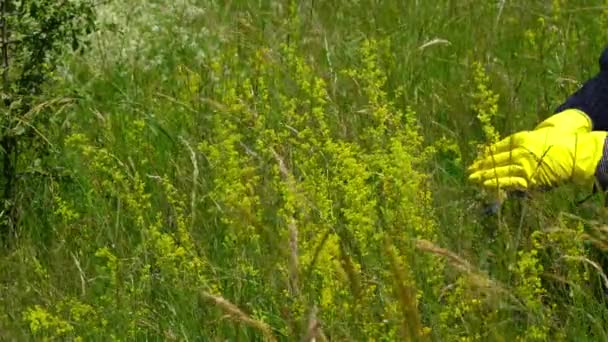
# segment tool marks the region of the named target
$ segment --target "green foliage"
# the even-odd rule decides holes
[[[66,100],[43,96],[43,91],[48,81],[53,79],[58,64],[66,51],[81,51],[81,45],[94,28],[94,15],[92,3],[88,0],[68,1],[37,0],[31,1],[22,1],[4,0],[1,5],[1,35],[2,87],[0,111],[0,145],[3,156],[2,165],[2,222],[4,235],[16,233],[12,230],[19,221],[21,189],[17,189],[21,174],[32,171],[31,163],[23,163],[21,159],[35,159],[39,165],[42,156],[48,153],[52,145],[43,132],[45,126],[49,124],[52,114],[46,109]],[[64,93],[63,97],[70,96]]]
[[[18,165],[38,176],[20,178],[19,236],[0,256],[0,340],[345,340],[530,341],[606,339],[607,302],[603,294],[602,250],[607,250],[605,216],[596,200],[577,207],[578,190],[567,187],[521,199],[507,198],[498,216],[483,216],[477,202],[477,190],[465,182],[465,165],[473,159],[479,145],[531,126],[551,111],[578,83],[596,71],[602,40],[578,38],[604,34],[605,13],[593,15],[584,1],[474,3],[453,1],[304,1],[161,2],[138,0],[106,2],[99,5],[90,47],[75,55],[65,49],[92,27],[90,4],[83,2],[15,2],[24,21],[13,24],[37,36],[23,52],[13,52],[18,65],[35,64],[34,69],[12,69],[12,100],[20,96],[19,79],[36,84],[35,97],[23,97],[34,111],[21,111],[12,128],[35,113],[50,120],[27,121],[53,152],[40,156],[35,148],[25,149]]]
[[[91,33],[94,27],[94,16],[92,3],[86,0],[70,1],[62,1],[37,0],[33,1],[7,1],[5,5],[7,33],[10,38],[9,64],[11,85],[5,91],[11,89],[18,96],[39,94],[45,81],[51,77],[54,70],[62,55],[67,49],[78,50],[83,42],[83,37]],[[19,100],[10,98],[9,92],[9,102]]]

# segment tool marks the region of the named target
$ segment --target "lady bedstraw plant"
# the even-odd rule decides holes
[[[63,54],[69,51],[81,50],[88,34],[94,30],[94,14],[92,2],[87,0],[67,1],[43,0],[20,1],[14,0],[4,0],[0,2],[2,53],[2,90],[0,108],[0,128],[0,146],[2,155],[2,189],[0,193],[2,202],[2,223],[5,237],[8,230],[13,230],[19,219],[19,191],[18,176],[31,165],[31,161],[41,159],[50,149],[42,133],[44,125],[48,125],[51,114],[43,109],[50,101],[44,102],[42,94],[45,84],[52,79],[56,64]],[[27,155],[28,161],[22,160],[22,155]]]
[[[104,207],[120,225],[120,230],[106,231],[120,241],[131,241],[129,247],[121,243],[98,246],[103,239],[92,229],[106,224],[103,219],[99,221],[89,215],[80,222],[79,232],[89,232],[85,234],[72,235],[79,254],[71,256],[76,260],[93,256],[95,263],[81,271],[84,278],[88,274],[93,276],[88,283],[82,278],[82,287],[78,296],[63,292],[47,305],[35,305],[26,309],[23,314],[23,319],[35,336],[51,338],[85,340],[103,335],[117,340],[126,337],[137,339],[153,334],[171,336],[184,329],[183,325],[198,308],[198,297],[202,294],[218,299],[211,294],[217,291],[214,286],[209,286],[203,273],[207,264],[199,254],[190,232],[191,217],[188,211],[188,202],[169,180],[163,176],[142,177],[116,156],[103,147],[94,146],[83,134],[76,133],[69,136],[66,142],[66,154],[86,164],[74,163],[71,168],[80,170],[77,176],[89,186],[87,202],[93,207],[98,208]],[[66,201],[57,196],[55,214],[64,222],[82,219]],[[162,196],[157,211],[152,211],[153,201],[149,188],[157,189],[157,195]],[[141,135],[134,143],[146,147]],[[162,322],[156,316],[162,311]],[[110,199],[111,205],[107,207],[106,199]],[[154,300],[153,307],[148,306]]]
[[[358,118],[343,117],[330,98],[327,83],[302,56],[302,47],[293,42],[282,44],[278,50],[260,48],[252,51],[231,49],[208,62],[206,72],[217,81],[209,101],[212,124],[199,148],[204,161],[207,215],[206,220],[214,240],[224,247],[211,253],[211,262],[229,269],[234,281],[220,282],[217,291],[239,297],[255,292],[257,300],[248,304],[257,319],[268,322],[278,331],[289,336],[307,335],[305,322],[314,323],[316,318],[323,322],[322,329],[333,338],[350,338],[362,334],[370,339],[423,338],[433,332],[433,314],[442,284],[443,262],[433,255],[421,254],[414,249],[418,239],[435,241],[438,229],[432,218],[431,196],[423,170],[433,151],[423,147],[415,112],[398,110],[385,90],[387,77],[382,68],[381,58],[389,58],[388,42],[365,40],[359,52],[360,63],[343,73],[361,87],[360,108],[352,110]],[[365,132],[361,135],[344,134],[343,124],[349,130]],[[377,260],[385,260],[394,267],[388,268]],[[343,329],[344,322],[349,322],[350,328]]]
[[[472,97],[474,101],[473,108],[474,111],[481,124],[487,145],[498,142],[500,136],[494,125],[495,119],[498,113],[498,105],[499,95],[492,91],[490,87],[490,79],[485,70],[481,62],[474,62],[472,67],[473,69],[473,75],[474,89],[472,92]]]
[[[549,337],[548,333],[550,328],[549,319],[551,315],[550,308],[544,305],[543,300],[546,294],[546,290],[543,286],[541,278],[544,268],[539,258],[540,240],[541,232],[537,231],[532,234],[531,239],[532,247],[528,250],[520,250],[518,253],[518,261],[513,273],[517,278],[515,292],[521,299],[527,310],[528,317],[525,318],[526,324],[526,332],[520,336],[520,339],[526,341],[546,341]]]

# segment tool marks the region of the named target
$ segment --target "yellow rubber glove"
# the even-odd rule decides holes
[[[525,190],[536,187],[553,187],[569,181],[579,184],[592,184],[597,166],[602,157],[607,133],[599,131],[591,131],[591,121],[583,112],[576,110],[568,110],[551,117],[541,123],[533,130],[516,133],[491,146],[484,154],[473,163],[469,169],[471,181],[492,189],[500,188],[506,190]]]

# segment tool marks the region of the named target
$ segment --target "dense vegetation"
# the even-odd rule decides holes
[[[258,1],[105,1],[96,7],[96,30],[72,25],[59,32],[51,53],[64,53],[34,81],[40,87],[25,97],[13,88],[13,100],[27,98],[27,107],[3,108],[3,139],[9,134],[19,153],[0,183],[6,188],[8,174],[12,178],[2,214],[4,228],[0,260],[0,340],[374,340],[501,341],[608,340],[608,303],[603,291],[602,251],[608,244],[607,217],[601,195],[579,203],[592,189],[568,187],[508,199],[496,213],[483,213],[488,197],[466,182],[466,167],[483,145],[519,130],[530,129],[598,70],[598,58],[608,40],[608,3],[588,0],[527,1],[415,0]],[[87,44],[76,44],[84,31],[90,32]],[[75,16],[58,17],[74,24]],[[41,19],[32,15],[31,28]]]

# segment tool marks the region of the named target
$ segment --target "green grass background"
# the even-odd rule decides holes
[[[601,264],[606,215],[599,195],[579,206],[575,203],[591,190],[569,187],[507,201],[498,215],[483,216],[479,190],[466,182],[465,168],[486,141],[480,115],[502,136],[533,127],[598,70],[598,58],[608,40],[608,4],[602,1],[579,0],[529,1],[414,0],[356,1],[107,1],[98,8],[100,29],[86,53],[66,56],[41,100],[51,123],[38,129],[48,141],[50,154],[23,158],[18,200],[21,210],[18,232],[0,254],[0,340],[164,340],[187,341],[262,340],[434,340],[438,341],[607,340],[607,303],[602,291]]]

